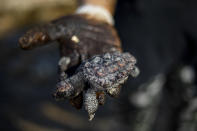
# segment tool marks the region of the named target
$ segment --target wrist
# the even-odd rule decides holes
[[[86,4],[85,5],[79,6],[76,11],[75,13],[78,14],[83,14],[88,15],[89,18],[91,18],[105,22],[111,25],[114,25],[114,21],[113,17],[109,11],[105,8],[101,6],[98,5]]]

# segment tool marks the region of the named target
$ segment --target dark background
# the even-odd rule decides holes
[[[115,18],[116,26],[123,44],[123,49],[132,53],[137,59],[141,73],[139,77],[135,79],[130,78],[124,87],[119,98],[112,98],[108,97],[105,105],[96,112],[96,116],[92,122],[88,122],[88,118],[87,114],[84,110],[77,110],[70,106],[67,101],[56,102],[50,94],[54,91],[57,80],[57,65],[59,58],[58,45],[55,43],[29,51],[25,51],[19,48],[18,43],[18,38],[34,24],[23,26],[17,29],[10,30],[7,34],[0,39],[0,55],[1,59],[0,78],[0,129],[6,131],[6,130],[33,131],[57,131],[70,130],[119,131],[123,130],[128,131],[197,131],[197,108],[196,85],[196,60],[197,38],[197,2],[193,0],[119,0],[117,7]]]

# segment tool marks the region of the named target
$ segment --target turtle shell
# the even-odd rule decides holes
[[[98,55],[93,57],[87,61],[83,63],[81,67],[84,77],[85,80],[98,85],[105,88],[112,87],[116,87],[124,82],[128,77],[133,68],[136,63],[136,59],[129,53],[124,53],[116,52],[114,53],[107,53],[102,55]]]

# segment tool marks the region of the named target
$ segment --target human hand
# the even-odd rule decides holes
[[[59,43],[61,56],[66,58],[69,62],[67,62],[67,67],[64,67],[64,70],[73,66],[75,66],[79,64],[86,59],[97,54],[102,54],[107,52],[111,52],[117,50],[121,51],[121,46],[119,38],[113,26],[108,24],[107,23],[92,19],[89,19],[87,15],[68,15],[70,16],[65,16],[56,20],[53,21],[45,25],[31,29],[23,36],[19,39],[19,44],[21,48],[26,49],[31,49],[38,46],[42,45],[46,45],[52,41],[56,41]]]
[[[96,55],[107,53],[121,52],[121,43],[114,27],[108,23],[90,18],[86,15],[76,15],[71,15],[62,17],[47,24],[39,27],[34,28],[28,31],[25,35],[20,38],[19,43],[22,49],[31,49],[38,46],[42,45],[46,45],[52,41],[57,41],[59,44],[61,57],[58,63],[59,67],[60,75],[60,81],[58,85],[56,93],[54,94],[55,98],[59,99],[60,98],[64,98],[65,88],[66,87],[62,88],[62,85],[64,85],[67,78],[67,73],[71,77],[76,71],[76,70],[81,63]],[[71,104],[75,107],[79,109],[83,106],[83,91],[85,88],[80,87],[73,91],[67,99],[69,99]],[[96,94],[96,99],[98,99],[100,105],[103,105],[105,100],[105,91],[97,91]],[[116,88],[119,89],[114,93],[118,96],[120,88]]]

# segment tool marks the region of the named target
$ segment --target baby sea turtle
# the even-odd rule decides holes
[[[127,80],[129,75],[136,77],[139,73],[139,69],[135,66],[136,62],[136,59],[129,53],[123,53],[116,51],[117,52],[110,53],[106,53],[102,55],[97,55],[87,60],[81,64],[74,75],[68,78],[63,79],[59,84],[58,82],[58,88],[56,93],[55,94],[55,98],[59,99],[72,98],[76,97],[77,96],[85,89],[84,98],[84,105],[89,115],[89,120],[92,120],[98,107],[98,105],[103,103],[103,97],[98,97],[99,92],[103,92],[108,94],[111,96],[115,96],[119,94],[121,84],[122,84]],[[86,84],[88,87],[85,88]]]

